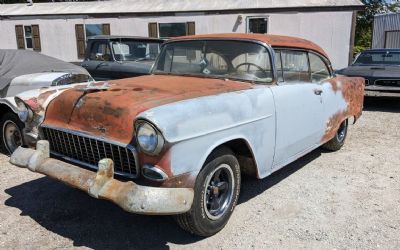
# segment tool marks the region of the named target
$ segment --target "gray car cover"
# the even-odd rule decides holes
[[[0,49],[0,97],[4,97],[2,95],[9,85],[12,80],[16,77],[21,75],[37,73],[48,72],[65,72],[75,74],[84,74],[89,75],[89,73],[83,68],[77,65],[70,63],[32,51],[26,50],[8,50]]]

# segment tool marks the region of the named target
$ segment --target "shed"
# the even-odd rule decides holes
[[[278,0],[184,0],[108,0],[110,1],[35,3],[30,6],[26,4],[6,4],[0,5],[0,31],[2,35],[0,42],[0,48],[7,49],[32,49],[60,59],[73,62],[82,60],[85,41],[87,37],[94,35],[115,35],[144,36],[165,38],[185,35],[234,32],[241,33],[263,33],[294,36],[310,40],[318,44],[327,52],[333,63],[334,68],[339,68],[347,66],[351,57],[354,40],[354,35],[356,11],[364,8],[360,0],[304,0],[300,1]]]
[[[373,39],[372,44],[372,48],[400,48],[400,13],[388,13],[386,14],[380,14],[375,16],[374,18]]]

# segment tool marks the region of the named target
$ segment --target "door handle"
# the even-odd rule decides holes
[[[317,95],[321,95],[323,91],[324,90],[318,89],[314,89],[314,94]]]
[[[82,64],[81,66],[85,68],[88,67],[88,64]]]

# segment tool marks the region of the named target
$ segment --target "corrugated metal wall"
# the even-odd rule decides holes
[[[400,31],[400,13],[392,13],[388,14],[380,15],[375,16],[374,22],[373,39],[372,44],[372,48],[400,48],[400,37],[396,31]]]

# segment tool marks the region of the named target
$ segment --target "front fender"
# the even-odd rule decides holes
[[[258,167],[258,176],[262,178],[269,174],[273,159],[275,143],[275,107],[271,90],[266,86],[257,86],[252,89],[196,98],[164,105],[151,109],[139,114],[138,118],[148,120],[155,124],[161,131],[170,147],[169,152],[170,164],[168,172],[171,172],[173,176],[180,175],[189,172],[198,173],[201,169],[209,154],[218,146],[235,139],[245,139],[253,151],[255,160]]]

